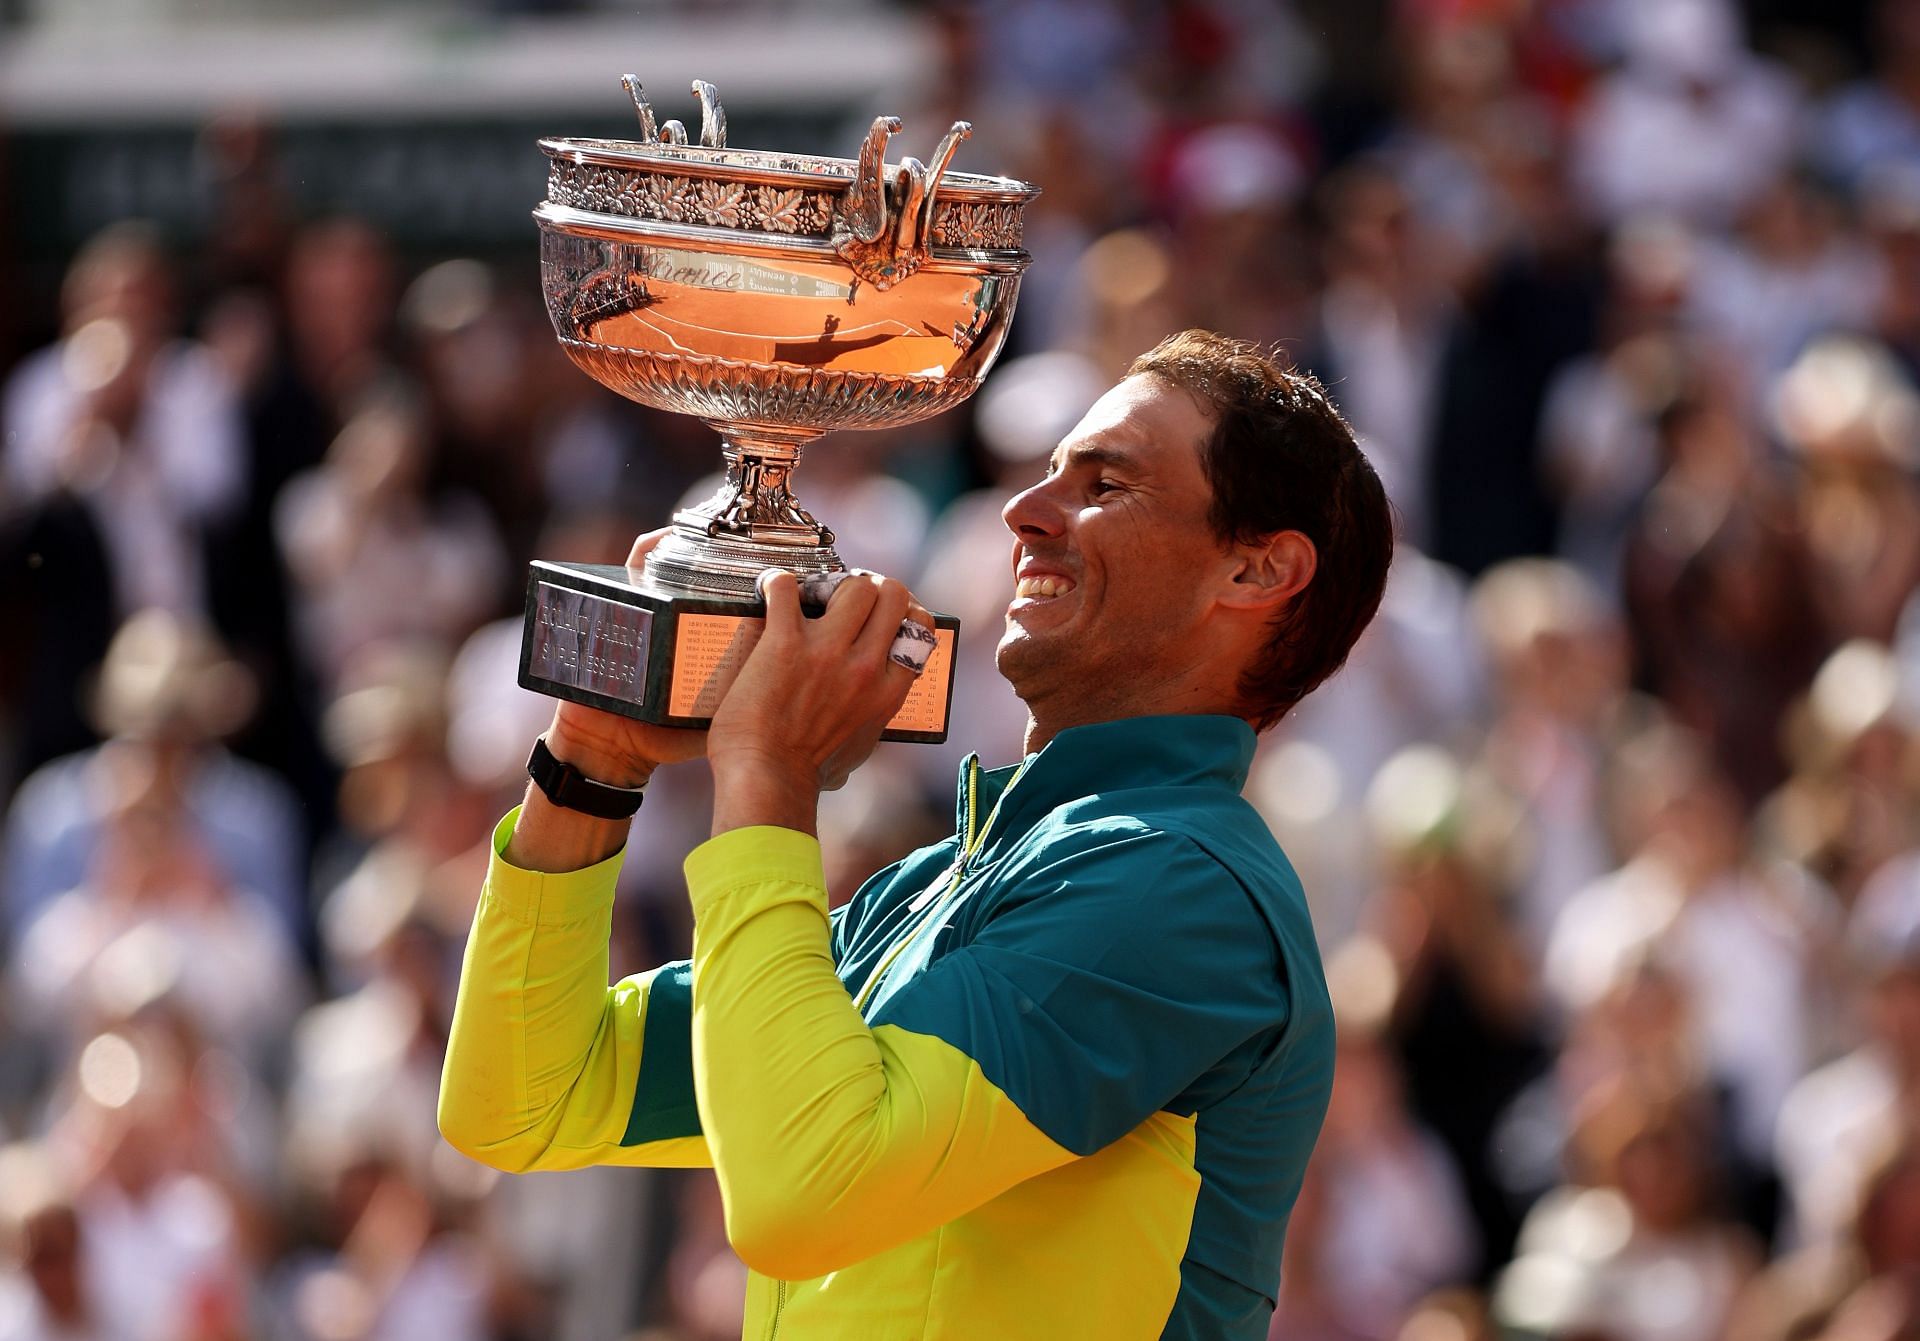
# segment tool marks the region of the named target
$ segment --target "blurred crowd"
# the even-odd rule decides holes
[[[1033,179],[1029,272],[1009,353],[967,408],[901,432],[839,435],[812,448],[798,484],[853,563],[899,575],[964,622],[950,745],[886,747],[821,816],[835,899],[902,852],[944,835],[957,760],[1016,758],[1024,715],[991,666],[1008,570],[998,507],[1135,353],[1189,324],[1282,345],[1327,382],[1388,482],[1402,529],[1386,604],[1345,671],[1264,738],[1249,791],[1305,878],[1342,1029],[1333,1107],[1290,1233],[1275,1341],[1914,1341],[1920,1310],[1920,0],[1838,6],[1762,43],[1757,12],[1714,0],[985,0],[928,11],[941,55],[907,124],[977,123],[961,165]],[[742,1285],[707,1174],[619,1169],[502,1179],[445,1148],[433,1124],[441,1049],[487,846],[550,705],[514,685],[526,560],[616,561],[719,464],[709,429],[617,400],[569,366],[547,327],[532,257],[405,256],[364,219],[294,217],[266,124],[235,119],[207,129],[223,227],[191,238],[117,224],[71,257],[44,344],[0,372],[0,1341],[706,1340],[737,1335]],[[696,766],[661,775],[636,825],[614,924],[617,975],[686,951],[679,859],[707,831],[705,782]]]

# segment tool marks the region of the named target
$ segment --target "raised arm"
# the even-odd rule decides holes
[[[611,908],[629,822],[605,820],[553,805],[537,787],[528,786],[522,806],[501,821],[465,955],[439,1099],[439,1127],[449,1143],[477,1160],[508,1171],[571,1168],[597,1163],[704,1165],[708,1160],[690,1085],[690,967],[675,963],[608,985]],[[552,754],[594,780],[620,787],[644,787],[657,767],[698,757],[705,751],[705,733],[657,727],[570,703],[560,703],[545,739]],[[637,539],[626,562],[637,566],[666,533],[663,529]]]
[[[489,870],[467,947],[439,1098],[439,1126],[448,1142],[474,1159],[508,1171],[571,1168],[597,1163],[703,1165],[709,1162],[692,1094],[689,1051],[690,969],[682,962],[608,984],[611,907],[628,822],[604,820],[553,805],[537,787],[528,786],[523,804],[496,828]],[[595,780],[619,787],[645,787],[656,767],[701,756],[706,733],[656,727],[563,701],[545,738],[553,755]],[[667,532],[660,529],[637,538],[626,562],[636,567]]]
[[[494,835],[495,851],[468,942],[439,1098],[439,1127],[449,1143],[476,1160],[507,1171],[574,1168],[597,1163],[701,1166],[709,1162],[693,1098],[689,1050],[691,974],[687,963],[672,964],[608,985],[610,922],[619,851],[583,868],[545,874],[512,864],[516,836],[528,827],[531,802],[502,820]]]

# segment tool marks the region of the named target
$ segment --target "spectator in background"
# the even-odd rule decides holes
[[[1593,215],[1612,224],[1646,211],[1670,212],[1697,224],[1723,227],[1774,182],[1791,153],[1801,94],[1789,74],[1744,47],[1739,14],[1731,0],[1628,0],[1613,8],[1624,26],[1625,64],[1600,82],[1581,113],[1573,148],[1572,176]]]
[[[1792,1089],[1781,1112],[1775,1154],[1793,1211],[1793,1243],[1829,1244],[1842,1234],[1879,1153],[1920,1120],[1920,885],[1911,856],[1889,864],[1863,892],[1849,922],[1846,941],[1855,999],[1850,1004],[1860,1032],[1852,1051],[1811,1072]]]
[[[16,709],[24,727],[17,766],[24,772],[88,742],[73,687],[104,651],[107,638],[121,619],[148,606],[208,617],[208,533],[234,515],[245,499],[247,464],[237,396],[219,363],[204,346],[177,338],[170,263],[152,229],[123,223],[96,236],[74,259],[62,289],[62,338],[14,367],[0,392],[0,551],[10,574],[0,598],[10,637],[30,640],[34,651],[21,669]]]
[[[1309,242],[1299,208],[1307,177],[1299,150],[1274,126],[1241,121],[1211,125],[1184,137],[1173,152],[1169,170],[1172,257],[1184,303],[1244,337],[1268,344],[1308,327],[1314,302]]]
[[[1559,366],[1592,345],[1597,289],[1585,252],[1584,227],[1558,177],[1565,131],[1538,93],[1520,83],[1529,39],[1527,14],[1522,8],[1410,7],[1404,122],[1379,150],[1408,191],[1421,260],[1458,307],[1441,358],[1423,485],[1430,515],[1421,543],[1429,554],[1474,575],[1507,558],[1551,549],[1557,522],[1541,462],[1540,421],[1549,386]]]
[[[1472,1224],[1461,1228],[1491,1263],[1506,1259],[1519,1223],[1516,1209],[1494,1168],[1493,1141],[1502,1111],[1548,1064],[1534,954],[1497,882],[1505,847],[1512,841],[1481,779],[1465,777],[1451,756],[1431,746],[1404,750],[1381,769],[1369,790],[1367,808],[1373,846],[1381,854],[1382,884],[1366,914],[1366,934],[1348,943],[1339,962],[1367,966],[1369,946],[1393,991],[1380,1042],[1393,1056],[1415,1110],[1441,1143],[1458,1178]],[[1458,1278],[1462,1258],[1453,1276],[1427,1279],[1427,1288]]]
[[[305,1012],[293,1032],[289,1051],[287,1153],[296,1168],[324,1184],[365,1150],[378,1150],[416,1169],[426,1169],[439,1145],[434,1119],[440,1061],[451,1016],[441,938],[429,887],[431,872],[419,853],[395,844],[379,848],[330,896],[322,917],[331,976],[345,991]]]
[[[1477,767],[1511,819],[1513,921],[1536,957],[1569,898],[1612,865],[1613,845],[1604,820],[1605,776],[1612,747],[1637,711],[1628,693],[1625,643],[1618,622],[1599,591],[1567,565],[1539,559],[1521,559],[1502,564],[1483,575],[1469,597],[1472,625],[1486,651],[1495,713],[1482,739]]]
[[[1870,75],[1848,84],[1819,108],[1813,121],[1814,144],[1821,165],[1836,181],[1855,189],[1885,169],[1920,169],[1920,5],[1913,0],[1879,0],[1872,6],[1873,38],[1870,48],[1877,68]]]
[[[232,1177],[231,1158],[190,1083],[195,1059],[161,1018],[150,1015],[99,1034],[79,1050],[66,1100],[48,1136],[49,1146],[73,1180],[78,1236],[85,1253],[84,1284],[102,1335],[120,1341],[237,1341],[251,1332],[244,1228],[248,1218]]]
[[[1835,913],[1826,891],[1796,868],[1755,859],[1746,848],[1739,799],[1694,741],[1658,726],[1625,746],[1612,804],[1629,857],[1625,865],[1573,896],[1556,922],[1544,962],[1544,980],[1572,1016],[1591,1008],[1638,963],[1656,957],[1685,999],[1692,1036],[1707,1074],[1728,1088],[1731,1134],[1747,1167],[1765,1168],[1781,1104],[1814,1055],[1822,993],[1817,973]]]
[[[493,612],[499,599],[505,567],[497,531],[478,500],[461,492],[435,497],[428,480],[430,422],[413,398],[397,394],[366,403],[351,416],[319,466],[289,481],[275,508],[276,533],[294,582],[294,623],[304,649],[329,691],[342,683],[368,647],[405,638],[445,642],[464,637]]]
[[[1646,1094],[1626,1087],[1595,1095],[1574,1131],[1568,1183],[1541,1200],[1522,1229],[1519,1257],[1503,1275],[1494,1298],[1498,1320],[1522,1337],[1604,1337],[1611,1341],[1719,1341],[1742,1285],[1762,1260],[1757,1243],[1727,1217],[1720,1204],[1712,1128],[1695,1094]]]
[[[1580,569],[1598,591],[1613,593],[1619,585],[1627,539],[1661,468],[1657,422],[1683,392],[1694,353],[1680,337],[1680,318],[1693,278],[1695,247],[1689,230],[1669,218],[1643,217],[1624,222],[1608,245],[1605,295],[1597,321],[1596,347],[1570,359],[1554,374],[1545,392],[1541,428],[1544,477],[1560,508],[1558,554]]]
[[[337,807],[343,823],[320,864],[316,885],[323,909],[322,924],[329,955],[336,953],[342,890],[359,880],[377,892],[383,881],[419,872],[426,882],[422,915],[443,929],[456,929],[472,912],[471,890],[462,885],[493,822],[486,790],[456,773],[447,753],[447,657],[435,642],[411,639],[369,647],[353,666],[323,718],[323,732],[342,773]],[[337,986],[356,984],[364,978],[351,957],[326,962]],[[362,944],[355,957],[372,948]]]
[[[1749,808],[1786,776],[1776,725],[1816,669],[1822,648],[1808,540],[1778,472],[1763,461],[1750,424],[1725,381],[1708,376],[1670,403],[1657,419],[1661,473],[1628,536],[1621,588],[1643,680],[1680,722],[1702,736]]]
[[[1795,705],[1783,727],[1795,772],[1767,801],[1755,818],[1760,838],[1780,857],[1799,864],[1829,884],[1845,906],[1855,907],[1864,887],[1920,839],[1920,778],[1916,778],[1915,703],[1902,692],[1900,668],[1885,646],[1857,639],[1837,649],[1821,667],[1805,697]]]
[[[182,613],[205,614],[204,530],[242,502],[248,474],[236,391],[205,347],[176,338],[170,265],[154,233],[129,223],[99,235],[76,257],[63,289],[63,339],[21,363],[5,384],[0,476],[17,506],[33,506],[64,493],[83,503],[108,560],[115,609],[121,616],[152,605]]]
[[[1423,544],[1431,529],[1427,474],[1437,415],[1443,357],[1455,317],[1451,296],[1444,289],[1402,183],[1384,161],[1362,161],[1335,172],[1322,187],[1326,234],[1324,257],[1326,280],[1317,316],[1313,350],[1305,360],[1342,396],[1342,407],[1381,476],[1397,514],[1399,538]]]
[[[1738,386],[1750,402],[1760,406],[1774,378],[1787,368],[1809,339],[1832,330],[1857,330],[1869,327],[1885,279],[1864,239],[1841,226],[1842,203],[1807,173],[1787,173],[1768,185],[1746,210],[1739,228],[1725,239],[1710,234],[1700,239],[1689,303],[1692,323],[1726,358]]]
[[[1356,938],[1327,967],[1339,1033],[1334,1086],[1325,1133],[1314,1157],[1314,1177],[1318,1182],[1311,1217],[1313,1281],[1302,1283],[1312,1306],[1299,1312],[1322,1317],[1315,1326],[1286,1306],[1303,1298],[1283,1272],[1283,1302],[1270,1332],[1275,1341],[1324,1335],[1330,1322],[1333,1335],[1388,1341],[1411,1308],[1435,1287],[1464,1279],[1472,1271],[1480,1244],[1458,1177],[1442,1143],[1409,1112],[1393,1047],[1386,1034],[1399,985],[1397,967],[1378,943]]]
[[[83,883],[57,896],[28,923],[7,966],[21,1029],[64,1048],[77,1044],[76,1034],[104,1012],[166,994],[175,998],[201,1033],[259,1066],[271,1058],[303,995],[295,972],[299,959],[294,939],[258,894],[230,884],[186,812],[135,799],[105,821]]]
[[[407,1341],[428,1335],[448,1341],[484,1341],[488,1334],[488,1265],[475,1244],[450,1223],[430,1184],[376,1149],[361,1151],[320,1188],[323,1247],[295,1254],[272,1285],[282,1334],[299,1341]]]
[[[430,411],[426,417],[435,437],[429,452],[433,487],[477,498],[515,553],[534,542],[543,520],[547,461],[541,434],[545,373],[555,365],[570,368],[532,291],[502,288],[488,265],[462,257],[430,267],[406,287],[399,304],[400,323]]]
[[[1131,216],[1136,204],[1122,185],[1125,166],[1114,146],[1096,138],[1091,129],[1067,107],[1039,109],[1040,125],[1034,134],[998,155],[993,144],[979,145],[980,124],[968,151],[971,162],[1005,162],[1011,175],[1033,182],[1048,182],[1048,189],[1028,206],[1024,219],[1023,244],[1036,259],[1022,278],[1016,348],[1044,351],[1068,346],[1074,339],[1073,323],[1083,298],[1076,280],[1077,267],[1089,246],[1119,221]],[[951,115],[928,115],[927,123],[939,125],[976,114],[959,106]]]
[[[95,748],[48,764],[23,782],[7,814],[0,896],[0,919],[10,934],[19,934],[56,894],[82,886],[109,822],[135,804],[190,829],[217,868],[218,877],[261,901],[286,941],[303,946],[307,927],[301,817],[287,786],[274,772],[230,755],[218,742],[250,713],[254,687],[244,670],[226,657],[218,641],[198,621],[151,609],[128,619],[110,645],[92,697],[97,722],[107,741]]]
[[[682,1180],[677,1187],[677,1205],[684,1231],[667,1264],[667,1287],[676,1334],[690,1341],[731,1341],[742,1333],[746,1272],[728,1243],[717,1182],[703,1178]]]
[[[255,443],[264,458],[258,469],[263,488],[277,489],[300,470],[312,464],[360,405],[393,383],[399,374],[392,333],[395,320],[395,263],[386,237],[364,220],[343,216],[310,223],[295,235],[287,261],[281,296],[284,330],[275,357],[255,391]],[[257,505],[267,502],[273,494],[262,492]]]
[[[1854,636],[1889,642],[1906,601],[1920,583],[1920,484],[1914,474],[1920,455],[1920,394],[1897,360],[1879,343],[1848,336],[1827,336],[1810,344],[1777,381],[1774,401],[1780,435],[1795,454],[1795,499],[1815,608],[1829,647]]]

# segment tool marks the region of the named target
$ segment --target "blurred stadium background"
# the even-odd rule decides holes
[[[615,559],[718,464],[707,430],[617,401],[564,363],[541,311],[530,209],[544,189],[538,134],[626,134],[622,70],[638,70],[666,115],[691,116],[690,78],[719,84],[738,144],[847,154],[874,113],[898,112],[918,153],[957,115],[979,127],[959,166],[1034,179],[1030,271],[1009,356],[970,406],[910,432],[831,438],[811,452],[802,482],[853,561],[904,576],[969,629],[953,749],[889,747],[823,816],[836,894],[943,828],[959,753],[1017,754],[1020,711],[990,670],[1006,554],[995,512],[1106,381],[1163,333],[1194,323],[1284,345],[1327,380],[1390,483],[1404,532],[1386,607],[1344,674],[1265,740],[1251,791],[1301,869],[1316,906],[1343,1031],[1335,1107],[1295,1219],[1274,1337],[1292,1341],[1890,1341],[1920,1329],[1920,0],[993,0],[947,6],[483,0],[295,5],[288,0],[0,0],[0,1341],[592,1341],[736,1336],[742,1283],[707,1176],[623,1169],[503,1180],[441,1146],[432,1118],[444,1027],[491,823],[512,801],[546,705],[512,686],[520,576],[527,558]],[[685,950],[678,858],[706,828],[701,778],[665,775],[638,824],[616,923],[619,973]]]

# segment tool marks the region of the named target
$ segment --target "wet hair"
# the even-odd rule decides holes
[[[1393,517],[1380,479],[1318,380],[1252,343],[1196,328],[1172,335],[1133,362],[1127,375],[1153,374],[1191,393],[1209,407],[1214,423],[1201,455],[1212,493],[1208,523],[1223,545],[1252,544],[1283,531],[1298,531],[1311,541],[1318,557],[1313,578],[1274,620],[1269,639],[1241,676],[1242,714],[1264,731],[1339,668],[1380,605],[1393,548]]]

